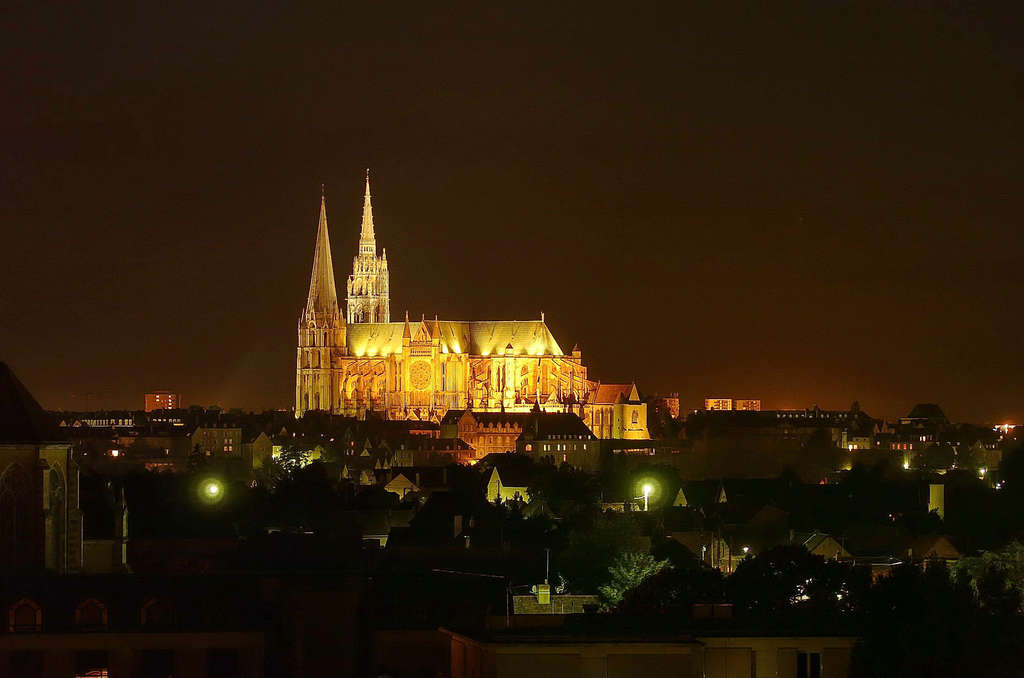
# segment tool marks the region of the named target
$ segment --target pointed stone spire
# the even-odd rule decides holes
[[[339,312],[333,265],[329,237],[324,188],[322,184],[321,201],[317,236],[312,270],[306,308],[304,317],[307,321],[313,317],[325,315],[336,316]]]
[[[367,169],[366,174],[364,200],[360,240],[359,248],[360,254],[365,254],[376,255],[376,248],[372,209],[369,179],[369,169]]]
[[[405,314],[405,321],[403,335],[403,339],[411,339],[411,331],[410,329],[408,312],[406,309]]]
[[[431,332],[432,336],[435,340],[440,338],[440,329],[438,316],[436,313],[432,323]]]

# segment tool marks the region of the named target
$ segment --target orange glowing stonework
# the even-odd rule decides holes
[[[589,379],[578,347],[565,354],[543,319],[520,321],[458,321],[424,318],[390,322],[389,274],[386,255],[377,256],[369,186],[367,179],[359,248],[348,283],[347,313],[343,315],[338,302],[330,247],[325,198],[321,199],[319,223],[307,304],[298,321],[295,416],[316,409],[360,418],[373,411],[391,419],[440,420],[450,408],[479,411],[530,411],[536,404],[546,411],[574,411],[601,437],[611,437],[613,432],[623,437],[647,438],[646,408],[633,387],[613,389],[618,403],[604,402],[600,395],[613,392]],[[612,425],[614,416],[626,420]]]

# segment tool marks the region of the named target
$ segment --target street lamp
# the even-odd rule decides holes
[[[653,486],[649,483],[645,483],[642,488],[643,492],[644,502],[644,510],[646,513],[649,509],[649,498],[653,490]]]
[[[225,487],[222,481],[216,478],[205,478],[198,485],[197,492],[199,500],[203,503],[208,504],[215,504],[220,502],[223,498],[225,494]]]

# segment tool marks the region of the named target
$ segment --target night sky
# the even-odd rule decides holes
[[[639,382],[643,391],[679,391],[684,409],[697,407],[705,395],[761,397],[766,407],[848,407],[855,398],[868,413],[895,418],[920,401],[940,403],[954,421],[1024,421],[1021,292],[1024,27],[1022,3],[928,2],[516,3],[382,2],[191,2],[14,3],[0,16],[0,222],[4,255],[0,278],[0,354],[47,408],[141,407],[144,390],[180,390],[186,403],[251,408],[293,405],[296,324],[308,287],[321,182],[326,185],[336,275],[341,288],[357,248],[364,167],[371,167],[377,236],[391,263],[392,312],[456,319],[534,319],[542,312],[565,351],[578,342],[594,379]]]

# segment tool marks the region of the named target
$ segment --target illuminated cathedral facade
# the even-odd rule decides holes
[[[546,411],[572,411],[580,414],[598,437],[647,438],[646,405],[640,401],[634,386],[602,384],[589,379],[578,347],[566,354],[549,330],[541,313],[539,319],[520,321],[455,321],[424,317],[391,322],[389,272],[386,251],[377,251],[369,182],[367,175],[358,248],[347,284],[345,312],[340,307],[335,283],[325,198],[322,194],[313,265],[306,305],[299,319],[296,364],[295,416],[314,409],[361,418],[371,411],[389,419],[439,421],[448,410],[527,412],[536,406]]]

